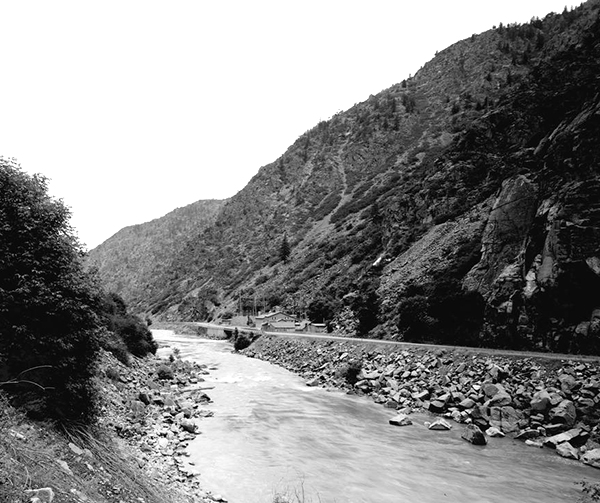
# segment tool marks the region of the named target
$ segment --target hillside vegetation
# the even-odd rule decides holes
[[[123,296],[150,315],[167,320],[213,320],[229,310],[257,306],[264,310],[278,305],[294,312],[317,312],[339,330],[349,334],[407,340],[579,352],[600,352],[600,192],[599,169],[600,97],[597,93],[600,55],[600,1],[590,0],[580,7],[520,25],[500,26],[452,45],[423,66],[419,72],[307,131],[274,162],[261,168],[245,188],[222,205],[209,225],[181,236],[171,254],[155,261],[155,274],[146,277],[143,298],[131,292],[141,279],[99,268]],[[92,250],[89,260],[97,265],[113,244],[112,261],[123,249],[110,239],[101,250]],[[289,244],[289,256],[280,254],[284,238]],[[148,245],[153,256],[159,235]]]
[[[155,279],[169,266],[171,259],[184,245],[186,241],[213,223],[224,201],[215,200],[199,201],[184,207],[176,209],[163,217],[144,224],[126,227],[93,250],[90,260],[91,264],[99,270],[106,288],[114,292],[118,292],[128,300],[128,304],[134,307],[140,304],[145,296],[156,293],[155,288],[160,288]]]

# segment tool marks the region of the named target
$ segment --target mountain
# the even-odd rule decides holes
[[[178,208],[162,217],[143,224],[126,227],[91,251],[88,258],[88,265],[97,269],[107,289],[124,297],[131,306],[139,309],[143,304],[145,296],[149,294],[157,294],[161,286],[154,282],[156,277],[169,268],[172,256],[182,249],[186,241],[213,223],[224,202],[219,200],[201,200],[184,207]]]
[[[501,26],[459,42],[438,53],[417,74],[324,121],[302,135],[278,160],[261,168],[245,188],[221,206],[212,224],[184,238],[166,266],[150,277],[142,297],[135,297],[138,307],[166,320],[216,318],[228,310],[275,307],[308,313],[316,321],[327,320],[346,333],[396,339],[569,351],[600,351],[600,304],[599,165],[600,101],[598,81],[600,54],[600,0],[590,0],[578,8],[521,25]],[[290,246],[290,256],[283,261],[280,250],[284,237]]]

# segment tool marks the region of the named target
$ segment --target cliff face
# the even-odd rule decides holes
[[[290,310],[315,312],[345,331],[378,337],[589,351],[598,350],[594,309],[600,305],[597,283],[600,268],[597,213],[593,205],[598,178],[600,120],[598,87],[600,40],[599,1],[593,0],[576,9],[523,25],[500,27],[454,44],[425,65],[416,75],[323,122],[303,135],[275,162],[263,167],[242,191],[222,205],[214,223],[188,239],[173,255],[169,265],[153,278],[139,306],[161,317],[191,319],[215,316],[235,307],[266,309],[278,304]],[[282,260],[279,251],[284,235],[292,246],[289,260]]]

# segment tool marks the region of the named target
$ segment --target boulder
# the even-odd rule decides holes
[[[431,430],[450,430],[452,427],[447,421],[442,418],[440,418],[435,421],[429,425],[428,429]]]
[[[501,428],[504,433],[508,433],[517,432],[519,429],[519,421],[522,416],[513,407],[509,406],[503,406],[501,409]]]
[[[487,439],[484,433],[480,430],[478,426],[470,424],[462,431],[461,438],[475,445],[487,445]]]
[[[306,382],[306,386],[313,387],[319,386],[321,381],[320,377],[318,376]]]
[[[530,446],[535,447],[541,448],[543,447],[543,443],[541,441],[537,440],[527,439],[526,441],[525,439],[525,444]]]
[[[483,429],[487,429],[490,424],[490,419],[485,407],[481,406],[475,406],[471,411],[471,416],[473,423],[477,425]]]
[[[150,405],[151,401],[151,399],[148,393],[144,392],[140,392],[138,395],[138,400],[145,404],[146,405]]]
[[[411,425],[413,424],[411,419],[405,414],[398,414],[398,415],[394,417],[389,420],[389,424],[397,426],[406,426]]]
[[[196,423],[192,420],[185,418],[183,420],[182,418],[180,425],[183,430],[189,433],[193,433],[193,434],[197,433],[197,427]]]
[[[529,440],[540,437],[540,431],[536,430],[527,429],[518,433],[515,437],[515,439],[520,440],[525,440],[523,441]]]
[[[574,405],[571,400],[562,400],[558,405],[550,410],[549,416],[553,423],[560,423],[564,424],[569,427],[571,427],[575,424],[576,418],[576,410]]]
[[[562,457],[576,460],[579,459],[579,450],[568,442],[564,442],[557,445],[556,448],[557,453]]]
[[[476,402],[470,398],[465,398],[465,399],[461,401],[458,405],[460,408],[465,409],[471,409],[476,406]]]
[[[486,435],[490,437],[504,437],[505,435],[501,430],[497,428],[492,426],[485,431]]]
[[[564,373],[564,374],[559,375],[558,379],[560,383],[561,391],[566,394],[571,394],[573,390],[577,387],[578,381],[572,375]]]
[[[581,461],[584,463],[596,468],[600,468],[600,448],[596,448],[588,451],[584,453],[581,457]]]
[[[580,428],[574,428],[565,432],[549,437],[544,441],[544,446],[552,448],[557,448],[558,445],[567,442],[576,447],[581,446],[585,444],[589,437],[589,433],[585,431]]]
[[[490,398],[494,396],[498,393],[499,393],[499,388],[494,384],[490,383],[486,383],[482,385],[482,390],[486,397]]]
[[[434,413],[443,413],[446,407],[446,402],[441,400],[432,400],[429,405],[429,411],[433,412]]]
[[[424,401],[428,399],[429,399],[430,395],[429,391],[425,390],[423,391],[417,392],[412,394],[412,398],[414,398],[416,400]]]
[[[550,407],[551,399],[550,394],[546,390],[542,390],[535,393],[532,398],[530,403],[530,407],[532,411],[540,412],[544,412]]]

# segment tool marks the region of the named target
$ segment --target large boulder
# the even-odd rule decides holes
[[[579,459],[579,450],[568,442],[564,442],[557,445],[556,448],[557,453],[562,457],[576,460]]]
[[[428,410],[434,413],[442,413],[445,411],[446,407],[446,402],[442,400],[432,400],[429,404]]]
[[[501,428],[504,433],[508,433],[515,432],[519,430],[519,421],[523,416],[511,406],[503,406],[501,409]]]
[[[589,437],[589,433],[581,428],[574,428],[565,432],[549,437],[544,441],[544,446],[552,448],[557,448],[561,444],[567,442],[576,447],[579,447],[585,444]]]
[[[530,407],[532,411],[540,412],[544,412],[550,407],[551,401],[551,397],[549,393],[545,390],[540,390],[534,394],[532,398],[530,403]]]
[[[389,424],[399,426],[406,426],[411,425],[413,424],[411,419],[405,414],[398,414],[398,415],[390,419],[389,420]]]
[[[461,438],[475,445],[487,445],[487,439],[484,433],[474,424],[470,424],[464,429],[461,435]]]
[[[588,451],[584,453],[581,457],[581,461],[586,464],[587,464],[596,468],[600,468],[600,448],[596,448]]]
[[[564,373],[560,375],[559,374],[558,378],[562,392],[568,395],[570,395],[574,389],[576,389],[580,383],[573,376],[569,374]]]
[[[428,429],[431,430],[450,430],[452,427],[447,421],[442,418],[440,418],[429,425]]]
[[[576,409],[572,401],[568,400],[563,400],[555,407],[550,410],[549,417],[552,423],[558,423],[563,424],[568,427],[572,427],[575,423],[576,419]]]

